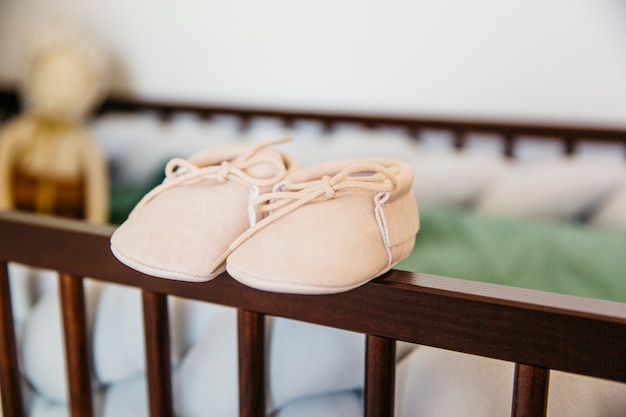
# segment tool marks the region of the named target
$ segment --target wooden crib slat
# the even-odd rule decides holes
[[[502,151],[504,156],[508,158],[513,158],[515,153],[515,136],[512,132],[508,131],[504,132],[503,133],[503,142],[504,146]]]
[[[170,344],[167,299],[166,294],[143,290],[143,307],[147,373],[148,395],[149,408],[151,417],[169,417],[173,415]]]
[[[512,410],[511,417],[546,417],[549,381],[549,369],[527,365],[517,363],[515,369],[515,379],[513,393]]]
[[[239,357],[239,417],[264,417],[266,408],[265,398],[265,315],[247,310],[238,309],[238,335]]]
[[[452,133],[453,143],[453,148],[457,150],[462,150],[465,148],[466,142],[465,132],[462,130],[452,130],[451,133]]]
[[[59,292],[64,333],[66,359],[68,380],[70,413],[72,417],[87,417],[93,415],[92,396],[92,383],[89,356],[90,349],[87,334],[85,302],[83,283],[83,278],[65,273],[59,273]]]
[[[8,266],[7,262],[1,262],[0,269],[0,336],[0,377],[0,385],[2,400],[2,416],[24,416],[23,400],[20,382],[20,374],[18,366],[15,334],[9,281]]]
[[[570,156],[574,155],[576,151],[577,142],[576,141],[576,137],[571,135],[564,135],[562,139],[564,145],[563,152],[565,155]]]
[[[366,335],[366,353],[365,374],[364,397],[364,416],[369,417],[390,416],[394,416],[395,375],[396,363],[396,342],[392,339],[371,335]]]

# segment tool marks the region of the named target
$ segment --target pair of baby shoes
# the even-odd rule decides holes
[[[145,195],[111,238],[111,249],[116,258],[131,268],[156,277],[196,282],[208,281],[226,270],[235,279],[253,288],[283,293],[324,294],[342,292],[359,286],[387,271],[411,253],[419,226],[417,205],[412,191],[413,171],[407,163],[391,158],[344,159],[301,168],[287,155],[271,147],[278,141],[248,146],[230,146],[202,151],[185,160],[176,158],[168,163],[164,182]]]

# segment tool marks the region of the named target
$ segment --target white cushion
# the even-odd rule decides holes
[[[184,356],[179,367],[173,384],[174,396],[174,406],[176,415],[191,417],[197,417],[206,416],[209,409],[212,416],[236,416],[238,412],[238,386],[237,317],[236,310],[228,309],[219,316],[212,324],[207,327],[205,337]]]
[[[444,417],[475,416],[488,417],[509,415],[513,383],[513,364],[505,362],[422,346],[419,346],[398,364],[396,374],[396,417]]]
[[[103,396],[103,412],[99,414],[103,417],[148,417],[149,415],[147,396],[146,379],[145,375],[139,375],[139,376],[113,384],[107,388]]]
[[[364,335],[276,317],[273,323],[269,353],[271,395],[273,404],[278,408],[290,401],[307,396],[358,388],[362,386],[364,370]]]
[[[70,412],[68,404],[55,402],[38,395],[34,395],[30,402],[30,411],[26,414],[30,417],[70,417]],[[102,416],[102,392],[99,388],[92,392],[92,403],[94,411],[94,415],[98,416]],[[136,415],[135,417],[140,417],[142,416]]]
[[[414,171],[414,190],[418,203],[422,207],[442,205],[453,206],[460,206],[469,204],[494,180],[503,173],[508,163],[501,158],[496,156],[467,154],[463,153],[421,153],[413,156],[410,162]]]
[[[29,313],[33,305],[40,296],[48,291],[53,290],[58,281],[57,278],[58,274],[54,271],[34,268],[21,264],[10,262],[8,265],[8,271],[10,279],[11,296],[14,319],[16,329],[18,329]]]
[[[145,369],[145,362],[142,309],[141,304],[141,293],[139,289],[114,285],[108,285],[103,291],[98,308],[93,337],[93,349],[95,373],[99,380],[105,383],[112,383],[142,373]]]
[[[620,188],[610,195],[604,203],[598,207],[594,214],[590,219],[590,223],[594,225],[626,232],[626,180]]]
[[[328,151],[324,158],[329,159],[337,159],[361,157],[390,157],[400,159],[408,162],[411,154],[416,147],[413,139],[404,132],[399,130],[387,129],[365,129],[357,125],[345,124],[336,126],[332,133],[328,136]]]
[[[321,398],[326,394],[357,390],[362,388],[364,368],[364,335],[281,318],[268,318],[266,322],[268,375],[269,379],[267,406],[269,411],[281,409],[288,404],[298,411],[300,406],[293,401],[317,396],[313,407],[325,407],[335,401],[335,397]],[[191,417],[206,415],[206,410],[212,410],[212,415],[225,416],[236,415],[238,406],[237,373],[237,311],[228,309],[208,326],[204,338],[185,355],[177,372],[174,385],[176,410],[178,414]],[[397,357],[404,357],[415,346],[402,342],[397,348]],[[351,409],[353,398],[337,397],[336,401]]]
[[[288,404],[277,412],[273,417],[317,417],[321,416],[328,417],[359,417],[363,415],[362,406],[362,400],[359,391],[344,391],[299,399]]]
[[[60,315],[59,295],[55,292],[49,292],[40,298],[35,304],[30,314],[24,322],[21,347],[24,375],[32,385],[37,393],[49,400],[59,403],[67,403],[67,390],[65,356],[62,326]],[[92,281],[88,281],[85,286],[87,315],[87,327],[91,329],[101,285]]]
[[[396,381],[396,416],[444,417],[469,416],[496,417],[510,413],[514,368],[512,363],[422,346],[414,350],[398,365]],[[550,372],[550,394],[548,398],[548,408],[551,416],[584,417],[618,416],[626,409],[626,384],[554,371]]]
[[[578,159],[561,160],[528,165],[524,164],[511,165],[507,172],[490,185],[480,197],[476,207],[479,212],[521,218],[532,218],[562,220],[574,219],[585,215],[619,184],[623,174],[623,167],[619,164],[604,164],[597,162]]]
[[[101,382],[112,383],[145,373],[145,358],[143,312],[140,289],[110,284],[104,287],[96,315],[93,342],[94,365],[96,374]],[[225,307],[208,303],[201,303],[174,297],[168,297],[172,360],[175,365],[189,347],[197,342],[204,333],[207,325],[225,309]]]

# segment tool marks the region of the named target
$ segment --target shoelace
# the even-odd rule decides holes
[[[167,163],[165,169],[166,178],[163,183],[148,192],[137,204],[128,217],[159,195],[169,189],[185,183],[189,183],[202,180],[211,179],[221,182],[232,180],[245,184],[257,186],[272,186],[284,178],[287,169],[283,161],[277,161],[276,159],[259,157],[252,159],[259,151],[275,144],[289,142],[292,138],[263,142],[251,147],[249,151],[243,155],[230,161],[224,161],[220,164],[203,167],[199,167],[182,158],[174,158]],[[269,177],[260,178],[249,174],[246,170],[262,164],[270,164],[276,168],[275,174]]]
[[[332,177],[326,176],[319,180],[300,183],[279,183],[276,188],[283,190],[266,193],[252,200],[252,202],[262,214],[267,214],[261,220],[247,230],[234,241],[214,265],[214,269],[224,262],[229,255],[246,240],[263,228],[280,218],[314,200],[323,197],[328,200],[334,198],[338,191],[349,190],[358,190],[373,191],[379,193],[387,193],[397,189],[397,167],[388,168],[376,163],[361,163],[347,167]]]
[[[253,204],[263,213],[272,213],[287,205],[291,205],[288,211],[292,211],[305,204],[322,196],[328,200],[334,198],[337,191],[348,190],[363,190],[379,192],[391,192],[397,187],[396,177],[398,168],[387,168],[377,163],[362,163],[347,167],[332,177],[327,175],[318,180],[300,183],[281,183],[275,189],[281,190],[264,194],[254,199]]]

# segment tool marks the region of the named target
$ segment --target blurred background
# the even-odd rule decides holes
[[[408,161],[415,172],[413,188],[420,207],[420,229],[413,254],[396,268],[433,274],[616,301],[626,303],[626,152],[626,0],[436,0],[299,0],[151,0],[0,0],[0,209],[26,207],[52,214],[58,208],[94,222],[122,223],[142,196],[163,180],[163,167],[171,157],[186,157],[208,146],[243,144],[291,136],[298,140],[280,147],[304,165],[334,158],[388,155]],[[31,61],[46,82],[20,82],[28,72],[24,57],[32,33],[49,26],[68,26],[101,44],[112,64],[112,94],[148,101],[312,111],[497,121],[517,123],[615,128],[612,144],[564,133],[560,139],[506,130],[474,131],[468,127],[380,126],[370,123],[332,123],[264,117],[244,118],[222,113],[204,117],[185,110],[167,114],[157,111],[109,112],[92,120],[85,116],[84,96],[92,80],[81,59]],[[16,327],[22,326],[21,351],[28,388],[33,387],[31,417],[69,416],[55,280],[17,266],[11,270]],[[104,417],[146,416],[140,298],[109,285],[101,297],[93,326],[93,362],[101,389]],[[180,416],[203,415],[217,403],[237,408],[236,384],[230,392],[210,365],[229,366],[234,350],[221,342],[230,322],[189,304],[173,315],[178,335],[176,398]],[[288,365],[293,380],[272,377],[273,390],[281,387],[292,404],[308,396],[319,404],[341,398],[354,404],[352,415],[360,415],[360,385],[341,382],[361,371],[345,367],[360,355],[332,341],[333,357],[339,361],[298,360],[324,378],[320,386],[300,388],[300,377],[310,370]],[[429,392],[451,392],[438,404],[459,404],[459,415],[477,415],[451,386],[472,386],[467,398],[476,403],[502,400],[509,408],[510,394],[494,396],[493,381],[481,363],[471,377],[486,376],[482,396],[479,383],[464,384],[455,373],[438,386],[423,378]],[[7,119],[2,98],[22,84],[33,84],[46,105]],[[313,332],[310,340],[298,331],[299,337],[285,336],[294,352],[326,353],[326,339]],[[579,414],[565,410],[560,415],[593,416],[577,405],[582,395],[566,403]],[[416,374],[418,363],[428,364],[423,373],[432,374],[432,356],[403,368]],[[285,401],[272,416],[301,415]],[[573,158],[562,158],[567,143],[557,139],[577,140]],[[606,406],[608,397],[586,388],[580,390]],[[501,158],[506,140],[516,139],[510,159]],[[420,390],[410,381],[398,389],[410,395]],[[51,81],[58,73],[59,61],[72,70]],[[464,139],[466,152],[456,152],[457,139]],[[72,59],[72,47],[58,48]],[[334,416],[333,409],[313,415]],[[186,402],[179,393],[192,393]]]
[[[626,126],[626,2],[619,0],[568,0],[504,2],[493,0],[408,1],[342,0],[291,1],[283,0],[134,1],[21,0],[0,0],[0,85],[14,85],[19,75],[24,39],[35,28],[52,23],[70,24],[90,34],[104,45],[115,58],[114,91],[139,97],[243,105],[257,105],[311,109],[369,111],[383,113],[542,120]]]

